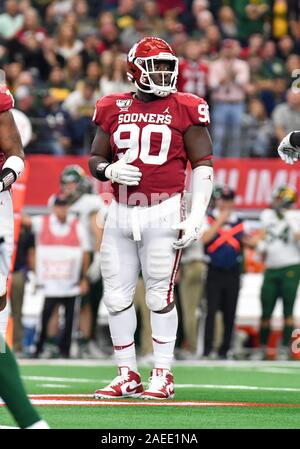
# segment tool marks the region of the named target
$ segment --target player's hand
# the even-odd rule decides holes
[[[173,243],[173,248],[177,250],[185,248],[189,246],[194,242],[200,238],[203,232],[203,225],[197,223],[190,217],[176,225],[172,226],[173,229],[178,230],[183,230],[183,236],[179,239]]]
[[[89,267],[87,271],[87,276],[90,281],[90,282],[94,283],[101,279],[101,275],[100,258],[100,252],[95,252],[94,255],[93,260]]]
[[[85,278],[83,278],[80,282],[80,294],[83,295],[87,294],[89,291],[89,283],[87,279]]]
[[[290,140],[290,135],[293,133],[289,133],[288,135],[284,137],[279,146],[277,150],[279,155],[284,162],[291,165],[293,164],[300,159],[300,148],[295,147],[291,145]]]
[[[123,185],[134,186],[138,186],[140,181],[142,174],[138,167],[132,165],[128,163],[129,157],[129,151],[128,149],[124,156],[118,161],[107,166],[105,170],[105,176],[113,181]]]

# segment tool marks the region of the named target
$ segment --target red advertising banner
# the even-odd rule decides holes
[[[214,161],[215,173],[215,182],[221,184],[228,184],[237,192],[236,203],[237,207],[251,209],[260,209],[266,207],[269,203],[272,191],[277,187],[284,184],[289,184],[295,186],[299,192],[300,188],[300,163],[293,166],[286,165],[279,158],[269,159],[229,159],[218,159]],[[48,197],[59,190],[59,182],[60,174],[64,167],[71,164],[78,164],[84,168],[89,175],[88,157],[61,157],[41,155],[27,156],[30,167],[30,174],[27,186],[25,206],[43,206],[47,205]],[[94,180],[96,191],[109,198],[110,187],[110,183],[102,183]],[[189,182],[189,173],[188,171],[188,184]]]

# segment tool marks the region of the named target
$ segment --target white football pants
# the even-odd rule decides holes
[[[104,285],[104,302],[109,312],[114,313],[124,310],[132,303],[138,276],[141,270],[144,281],[146,292],[146,302],[149,309],[153,311],[160,311],[174,300],[174,283],[182,251],[173,250],[172,244],[178,237],[178,230],[172,230],[172,225],[180,223],[181,213],[181,195],[177,194],[157,205],[149,207],[129,206],[112,201],[108,211],[100,253],[101,257],[101,269]]]
[[[6,285],[10,267],[11,259],[13,253],[14,235],[14,223],[13,208],[12,199],[11,195],[9,191],[5,191],[0,193],[0,296],[4,295],[6,291]]]

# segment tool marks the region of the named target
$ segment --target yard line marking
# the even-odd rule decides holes
[[[37,387],[55,388],[61,389],[60,388],[64,389],[66,388],[70,388],[70,386],[61,384],[49,384],[51,383],[47,384],[48,383],[44,384],[36,384]]]
[[[291,369],[293,368],[284,368],[276,367],[266,368],[262,367],[260,368],[254,368],[255,372],[269,373],[282,374],[290,374],[299,375],[300,373],[300,372],[299,368]]]
[[[184,384],[176,383],[175,388],[183,389],[187,388],[200,389],[211,389],[228,390],[259,391],[265,391],[286,392],[300,392],[300,388],[292,387],[276,387],[258,386],[236,385],[209,384]],[[97,382],[100,384],[109,382],[106,380],[98,380]],[[93,382],[93,380],[89,380],[86,382],[84,379],[84,383],[89,383]],[[144,381],[144,385],[148,385],[148,383]],[[83,397],[80,394],[78,397]],[[69,389],[71,387],[65,386]],[[55,385],[53,383],[53,388]],[[88,395],[83,395],[85,397]],[[31,376],[34,377],[36,376]],[[42,395],[37,395],[40,396]]]
[[[58,377],[42,376],[29,376],[25,375],[21,377],[26,380],[48,381],[53,382],[59,382],[78,383],[84,383],[99,382],[99,379],[79,378]]]
[[[221,361],[191,360],[185,361],[174,361],[174,367],[187,367],[192,369],[196,366],[206,368],[216,367],[237,368],[273,367],[287,367],[296,369],[298,364],[300,369],[299,360],[289,361],[237,361],[231,360]],[[45,360],[39,359],[18,359],[19,364],[22,366],[82,366],[90,367],[115,366],[112,359],[102,360],[88,359],[90,360],[74,359]],[[140,364],[144,367],[148,367],[148,364]]]
[[[256,386],[234,385],[224,385],[202,384],[175,384],[175,388],[196,388],[203,389],[218,389],[241,390],[252,390],[271,391],[275,391],[296,392],[300,392],[300,388],[284,387],[266,387]]]
[[[40,396],[35,396],[34,398],[30,396],[32,404],[36,406],[91,406],[96,407],[111,406],[144,407],[155,407],[159,406],[172,407],[225,407],[223,406],[232,407],[300,407],[300,404],[278,403],[268,403],[246,402],[238,402],[204,401],[158,401],[110,400],[87,400],[83,399],[79,400],[74,399],[75,395],[64,396],[58,397],[57,395],[53,395],[51,400],[49,396],[47,399]],[[4,406],[4,403],[0,401],[0,406]]]

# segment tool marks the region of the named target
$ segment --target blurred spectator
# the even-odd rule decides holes
[[[51,8],[53,9],[53,13],[57,21],[57,22],[61,22],[68,13],[72,11],[74,0],[54,0],[51,4]]]
[[[284,69],[284,61],[276,56],[276,45],[274,41],[268,40],[264,45],[262,52],[262,63],[260,73],[262,80],[270,80],[270,84],[272,84],[272,80],[276,77],[284,77],[285,74]]]
[[[71,91],[75,89],[77,84],[83,77],[84,70],[83,69],[83,62],[80,53],[69,58],[66,65],[65,70],[66,78],[65,76],[66,82]]]
[[[205,325],[204,352],[204,357],[208,357],[212,355],[216,311],[221,310],[223,315],[224,329],[224,333],[221,345],[218,349],[219,358],[226,359],[229,355],[229,351],[231,347],[235,316],[240,284],[242,249],[242,245],[244,234],[244,226],[243,222],[234,211],[234,202],[235,194],[233,190],[226,186],[219,190],[219,195],[216,199],[216,207],[208,216],[207,230],[203,234],[202,240],[205,246],[205,252],[210,257],[206,282],[207,315]]]
[[[81,296],[81,301],[79,317],[78,357],[83,358],[89,358],[93,355],[96,337],[97,320],[99,303],[102,296],[102,287],[99,252],[102,238],[104,216],[105,218],[106,208],[102,199],[98,194],[94,194],[92,190],[86,190],[92,188],[90,181],[86,174],[80,166],[75,165],[65,167],[60,176],[60,189],[69,198],[69,213],[77,217],[82,225],[88,231],[88,245],[87,249],[90,256],[90,263],[87,273],[89,288],[88,292]],[[52,205],[55,195],[49,198],[48,205]],[[97,357],[101,356],[98,349]]]
[[[81,40],[77,39],[76,31],[75,27],[71,25],[66,23],[62,23],[58,29],[56,43],[56,53],[64,58],[65,62],[71,57],[80,53],[83,48],[83,44]]]
[[[22,45],[26,45],[26,42],[31,38],[35,39],[39,44],[44,40],[47,34],[45,29],[40,25],[40,19],[38,13],[35,9],[31,8],[29,10],[25,11],[24,16],[24,20],[22,29],[18,32],[16,36],[19,41]]]
[[[68,112],[62,109],[59,102],[53,93],[50,90],[45,92],[43,97],[42,106],[37,115],[32,120],[34,127],[34,133],[36,137],[35,141],[28,147],[27,152],[30,153],[35,153],[50,154],[60,156],[67,154],[71,150],[72,135],[71,118]]]
[[[116,23],[119,29],[122,30],[129,27],[134,27],[134,26],[138,11],[137,10],[137,4],[136,0],[119,0],[117,8],[115,12],[115,15]]]
[[[216,25],[212,25],[208,27],[207,27],[206,31],[205,36],[208,42],[208,54],[212,56],[213,58],[219,52],[221,44],[221,34],[218,27]]]
[[[273,136],[274,134],[274,130],[272,122],[267,116],[266,110],[263,103],[258,98],[254,98],[249,102],[248,109],[248,113],[244,115],[243,124],[242,143],[243,151],[247,157],[272,157],[275,144]]]
[[[236,18],[234,12],[231,7],[226,5],[221,7],[218,12],[218,21],[221,33],[223,38],[236,38],[237,36],[237,23]]]
[[[261,228],[261,233],[257,235],[256,248],[258,253],[265,263],[265,270],[260,294],[261,310],[260,335],[260,347],[253,354],[253,359],[267,359],[267,345],[271,330],[271,321],[276,302],[280,297],[283,307],[283,322],[282,337],[279,348],[278,359],[288,360],[291,355],[292,334],[295,326],[293,312],[300,276],[300,260],[299,245],[300,231],[299,214],[292,210],[297,200],[297,191],[292,187],[285,185],[276,189],[272,194],[271,204],[269,208],[263,210],[260,216]]]
[[[248,46],[241,49],[241,51],[240,56],[246,59],[247,59],[251,57],[261,57],[264,43],[264,38],[262,34],[257,33],[252,35],[251,35],[248,40]]]
[[[271,0],[259,0],[255,2],[251,0],[232,0],[232,6],[235,12],[237,18],[238,28],[238,38],[242,40],[245,44],[247,38],[252,34],[257,33],[265,32],[265,26],[267,17],[270,16],[271,11],[270,10]]]
[[[89,15],[89,8],[87,0],[76,0],[75,3],[74,7],[74,11],[76,19],[76,23],[78,28],[78,34],[81,39],[84,34],[88,33],[96,27],[96,21],[94,17]]]
[[[62,102],[67,98],[70,93],[70,89],[67,84],[66,82],[66,78],[65,73],[61,67],[57,65],[53,67],[49,75],[47,86],[52,95],[55,97],[58,102]]]
[[[193,93],[194,94],[204,98],[207,96],[208,82],[209,70],[208,65],[202,58],[204,46],[202,45],[202,41],[194,39],[190,39],[185,43],[184,56],[180,61],[179,68],[179,74],[177,86],[178,91]]]
[[[279,143],[285,135],[294,130],[299,128],[300,118],[300,92],[295,92],[290,88],[287,94],[287,102],[280,104],[275,108],[273,112],[272,117],[274,124],[276,137]]]
[[[125,92],[132,89],[132,84],[128,81],[127,76],[127,68],[125,55],[120,54],[116,57],[110,52],[106,52],[102,55],[103,73],[100,82],[100,90],[101,96],[107,95],[116,92]]]
[[[278,50],[278,56],[285,61],[289,56],[290,54],[294,52],[295,46],[295,44],[291,37],[292,36],[287,35],[283,35],[278,42],[277,46]]]
[[[16,108],[23,112],[27,117],[31,117],[37,114],[36,106],[36,100],[35,96],[31,90],[25,85],[21,85],[16,89],[15,94],[16,104]]]
[[[98,36],[96,31],[91,31],[87,33],[81,38],[83,39],[84,47],[80,54],[82,54],[81,55],[83,59],[83,66],[87,66],[89,62],[98,62],[99,60],[99,55],[102,49],[98,47],[101,46]]]
[[[197,28],[202,36],[205,34],[205,30],[210,26],[214,24],[214,19],[212,13],[208,10],[204,10],[196,16],[196,22]]]
[[[237,41],[227,39],[223,41],[221,55],[217,60],[211,63],[209,81],[212,92],[211,96],[212,104],[212,129],[214,144],[214,154],[218,157],[228,155],[237,157],[242,155],[242,150],[240,144],[240,138],[243,114],[245,109],[245,86],[249,79],[249,66],[247,62],[238,59],[239,45]]]
[[[0,37],[7,40],[14,38],[19,31],[20,31],[22,27],[24,22],[24,18],[20,11],[20,8],[17,0],[6,0],[5,6],[6,12],[0,15]]]
[[[86,67],[86,80],[94,84],[95,85],[99,85],[101,76],[101,69],[99,63],[98,63],[95,61],[91,61]]]
[[[141,3],[141,16],[140,20],[148,24],[150,31],[151,29],[151,34],[155,36],[160,36],[163,32],[163,24],[158,12],[158,5],[156,1],[154,0],[147,0]]]
[[[64,111],[68,112],[72,119],[72,127],[73,131],[72,144],[72,150],[73,154],[84,154],[91,143],[92,137],[92,129],[91,118],[93,114],[96,102],[99,96],[99,92],[96,85],[90,81],[85,81],[78,89],[74,91],[67,97],[62,106]]]
[[[36,237],[36,267],[37,283],[42,289],[45,298],[42,315],[42,327],[36,352],[47,358],[58,357],[61,353],[62,357],[69,357],[75,301],[77,296],[88,292],[88,285],[86,277],[89,261],[87,237],[87,232],[75,217],[69,214],[68,207],[68,201],[65,195],[57,194],[54,200],[50,215],[45,216],[23,217],[23,224],[31,228]],[[65,308],[64,329],[59,336],[58,313],[60,305]]]

